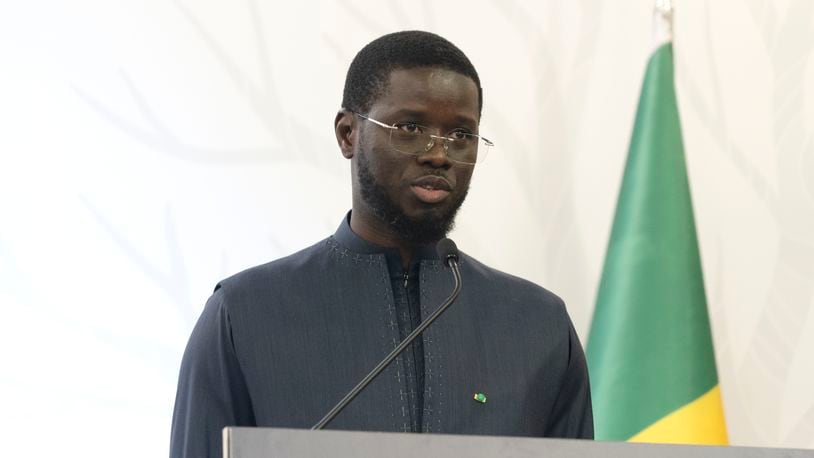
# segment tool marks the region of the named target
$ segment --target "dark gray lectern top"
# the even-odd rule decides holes
[[[578,440],[481,436],[400,433],[386,433],[326,430],[319,431],[269,428],[226,427],[223,432],[224,458],[312,457],[363,458],[385,457],[392,458],[418,457],[422,458],[537,457],[568,458],[572,457],[623,458],[680,458],[710,457],[715,458],[814,458],[814,450],[779,449],[744,447],[722,447],[625,443]]]

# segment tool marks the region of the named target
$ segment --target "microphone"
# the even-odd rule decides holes
[[[445,301],[432,313],[424,320],[376,366],[321,419],[311,430],[321,430],[329,423],[365,388],[428,327],[455,301],[461,291],[461,276],[458,264],[458,250],[454,242],[448,238],[443,238],[436,246],[436,251],[441,259],[452,271],[455,281],[453,291]]]
[[[444,238],[437,243],[436,247],[436,251],[439,256],[445,264],[449,265],[453,260],[457,266],[458,256],[458,250],[456,244],[452,240],[448,238]]]

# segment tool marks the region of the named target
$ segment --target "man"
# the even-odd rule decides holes
[[[291,256],[240,273],[219,283],[193,332],[182,363],[172,428],[171,457],[219,456],[221,429],[228,425],[310,428],[453,290],[451,271],[436,257],[434,244],[447,234],[466,195],[474,165],[491,142],[477,135],[482,104],[480,81],[472,64],[458,48],[437,35],[424,32],[403,32],[382,36],[362,49],[351,64],[346,81],[342,107],[335,119],[335,133],[342,155],[352,162],[352,210],[332,237]],[[460,259],[463,288],[457,302],[375,380],[328,427],[339,429],[593,438],[589,385],[583,352],[562,301],[544,288],[495,270],[462,253]]]

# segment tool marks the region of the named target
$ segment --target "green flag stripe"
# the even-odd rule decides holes
[[[658,48],[649,61],[638,108],[634,130],[605,262],[587,349],[591,377],[597,439],[625,440],[669,413],[697,398],[717,384],[717,378],[689,187],[687,177],[673,79],[672,45],[668,43]]]

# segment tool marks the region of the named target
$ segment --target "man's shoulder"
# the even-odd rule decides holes
[[[494,292],[503,296],[507,296],[519,303],[536,307],[541,306],[550,312],[561,313],[567,315],[566,308],[563,300],[555,293],[531,281],[489,266],[470,256],[463,253],[461,267],[473,276],[474,282],[479,289],[483,289],[487,292]]]
[[[331,236],[310,246],[291,254],[263,264],[248,268],[222,280],[215,287],[216,292],[220,290],[249,292],[258,288],[265,289],[270,285],[282,279],[297,275],[304,275],[318,269],[326,260],[328,254],[337,247]]]

